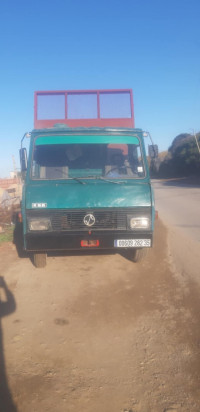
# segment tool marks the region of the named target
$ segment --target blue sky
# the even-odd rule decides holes
[[[12,160],[13,154],[19,168],[18,151],[22,134],[33,129],[33,95],[35,90],[60,90],[133,88],[136,127],[150,131],[153,139],[158,145],[160,151],[168,149],[174,137],[183,132],[190,133],[191,128],[200,131],[200,0],[102,0],[98,2],[93,0],[59,0],[52,2],[45,0],[11,0],[1,0],[0,5],[0,122],[0,177],[8,176],[13,167]]]

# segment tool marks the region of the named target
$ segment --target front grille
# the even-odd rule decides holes
[[[113,212],[109,211],[106,212],[102,211],[81,211],[71,211],[70,212],[64,211],[58,211],[53,214],[52,219],[52,226],[53,230],[88,230],[88,226],[83,221],[85,216],[91,214],[95,217],[95,223],[90,227],[93,229],[116,229],[118,226],[118,220],[117,211]],[[124,226],[125,222],[121,221],[123,222],[119,222],[119,226]]]
[[[32,218],[38,218],[47,217],[51,219],[51,225],[53,231],[69,231],[108,230],[127,230],[127,215],[131,215],[136,217],[143,215],[149,217],[151,220],[151,213],[150,208],[118,208],[120,209],[112,208],[106,208],[104,209],[76,209],[32,210],[27,210],[27,219]],[[84,222],[84,217],[89,214],[92,214],[95,219],[95,223],[91,226],[87,226]]]

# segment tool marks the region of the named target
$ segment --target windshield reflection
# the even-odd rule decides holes
[[[116,179],[139,178],[144,177],[144,167],[139,144],[51,144],[47,145],[43,145],[35,146],[34,150],[31,173],[32,179],[45,179],[52,180],[63,179],[88,178],[103,177],[111,179]]]

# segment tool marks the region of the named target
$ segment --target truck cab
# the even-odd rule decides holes
[[[35,127],[31,134],[28,161],[26,162],[26,152],[21,147],[21,163],[26,171],[26,175],[23,190],[22,208],[23,228],[23,240],[24,250],[33,254],[33,260],[36,267],[45,267],[47,254],[56,251],[99,249],[126,253],[134,261],[140,260],[153,245],[154,217],[154,200],[151,186],[142,130],[134,128],[132,90],[116,90],[115,91],[53,92],[35,92]]]

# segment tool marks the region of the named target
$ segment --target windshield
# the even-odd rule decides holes
[[[62,136],[46,137],[43,136],[36,139],[34,148],[31,171],[31,175],[33,179],[45,179],[49,180],[83,178],[131,179],[144,177],[145,172],[138,138],[130,136],[89,136],[88,139],[84,136],[72,136],[70,139],[69,136]]]

